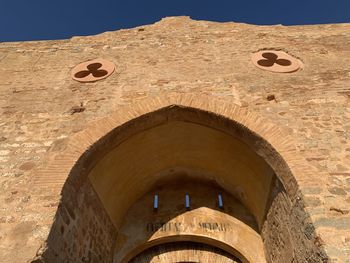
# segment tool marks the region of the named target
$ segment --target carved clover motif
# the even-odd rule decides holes
[[[97,59],[86,61],[77,65],[77,66],[72,69],[71,76],[74,80],[81,82],[94,82],[103,79],[107,77],[113,73],[115,69],[115,67],[114,63],[101,58],[97,58]]]
[[[82,78],[86,77],[90,74],[92,74],[92,76],[97,78],[102,77],[108,74],[109,73],[105,70],[101,69],[98,69],[102,67],[102,64],[100,63],[93,63],[88,65],[85,67],[89,70],[84,70],[77,72],[74,76],[77,78]]]
[[[281,50],[272,50],[274,49],[268,50],[264,49],[253,53],[251,58],[254,65],[260,69],[272,72],[281,73],[289,73],[294,72],[298,70],[302,67],[302,62],[298,59],[287,53]]]
[[[263,57],[266,59],[262,59],[256,62],[261,66],[268,67],[269,67],[273,66],[275,63],[281,66],[289,66],[292,64],[290,60],[284,59],[278,59],[278,55],[277,55],[274,53],[268,52],[266,52],[262,54],[262,58]]]

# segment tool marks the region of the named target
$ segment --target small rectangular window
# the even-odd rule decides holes
[[[223,199],[221,194],[218,194],[218,202],[219,208],[223,209]]]
[[[154,210],[157,210],[158,208],[158,194],[156,194],[154,195],[154,199],[153,206]]]
[[[187,210],[191,209],[190,208],[190,199],[189,194],[186,194],[185,199],[185,205]]]

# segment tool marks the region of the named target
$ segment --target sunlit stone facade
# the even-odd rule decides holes
[[[0,104],[1,108],[0,139],[0,262],[276,262],[350,262],[350,24],[301,26],[259,26],[243,24],[194,21],[186,17],[171,17],[151,25],[66,40],[0,43]]]

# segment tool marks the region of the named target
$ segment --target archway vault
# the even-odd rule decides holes
[[[195,176],[199,174],[204,175],[209,179],[213,179],[229,192],[235,195],[249,210],[255,217],[265,241],[265,249],[272,262],[283,262],[283,255],[280,259],[274,253],[281,249],[272,235],[276,215],[285,216],[284,213],[293,213],[294,208],[303,211],[304,217],[295,212],[287,226],[277,226],[284,244],[292,243],[303,235],[303,229],[307,215],[304,206],[299,204],[302,197],[300,190],[303,186],[317,182],[317,175],[310,170],[303,158],[296,149],[292,138],[282,129],[256,114],[227,101],[217,100],[207,96],[176,94],[148,98],[126,106],[122,106],[114,113],[87,126],[87,128],[71,137],[65,151],[58,155],[48,156],[50,162],[47,167],[36,172],[35,183],[37,187],[50,187],[55,191],[62,191],[61,210],[75,219],[74,205],[69,205],[72,193],[77,192],[87,180],[96,193],[104,211],[110,220],[109,227],[117,232],[129,207],[155,184],[164,173],[173,168],[188,170]],[[313,246],[313,238],[305,237],[309,241],[303,241],[294,248],[283,247],[285,256],[295,257],[294,252],[287,250],[302,247],[307,250],[306,242]],[[292,224],[297,224],[298,234],[293,237],[289,236]],[[91,200],[94,193],[87,193],[84,198],[75,198],[77,205],[83,199]],[[51,230],[51,238],[60,231],[65,234],[66,229]],[[110,244],[115,237],[109,235]],[[317,248],[313,248],[315,255],[319,253]],[[91,207],[84,210],[91,213]],[[269,217],[270,210],[275,214]],[[47,244],[50,246],[50,235]]]
[[[204,125],[216,126],[218,121],[224,122],[228,130],[236,129],[241,126],[243,133],[248,133],[262,140],[256,141],[255,147],[257,151],[274,170],[279,177],[278,171],[282,165],[288,165],[282,169],[291,171],[289,175],[283,175],[279,178],[290,195],[295,195],[299,185],[310,182],[317,178],[314,172],[310,170],[305,160],[296,149],[294,140],[284,129],[274,124],[270,121],[262,117],[258,114],[225,100],[216,99],[205,95],[191,94],[175,94],[177,93],[145,98],[129,105],[121,106],[111,115],[88,124],[86,128],[70,137],[66,149],[59,155],[53,154],[46,158],[50,161],[46,167],[36,171],[35,176],[35,185],[53,188],[58,190],[62,189],[63,185],[74,167],[80,159],[91,152],[95,143],[112,132],[118,130],[124,130],[131,125],[130,121],[134,121],[138,118],[162,109],[176,107],[184,109],[192,110],[192,115],[198,115],[198,111],[210,113],[211,117]],[[168,121],[158,115],[157,118],[151,120],[150,127]],[[264,156],[263,148],[270,149],[269,156]],[[188,121],[189,115],[182,116],[184,121]],[[236,123],[235,127],[229,127],[232,123]],[[242,134],[243,137],[249,134]],[[128,132],[132,135],[132,130]],[[119,138],[120,142],[124,138]]]

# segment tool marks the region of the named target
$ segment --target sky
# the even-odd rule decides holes
[[[197,20],[206,20],[222,22],[231,21],[262,25],[279,24],[288,25],[338,23],[350,22],[350,0],[217,0],[177,0],[173,1],[165,0],[36,0],[0,0],[0,41],[14,41],[60,39],[65,39],[78,35],[92,35],[108,31],[112,31],[124,28],[131,28],[136,26],[154,23],[163,17],[185,15]]]

